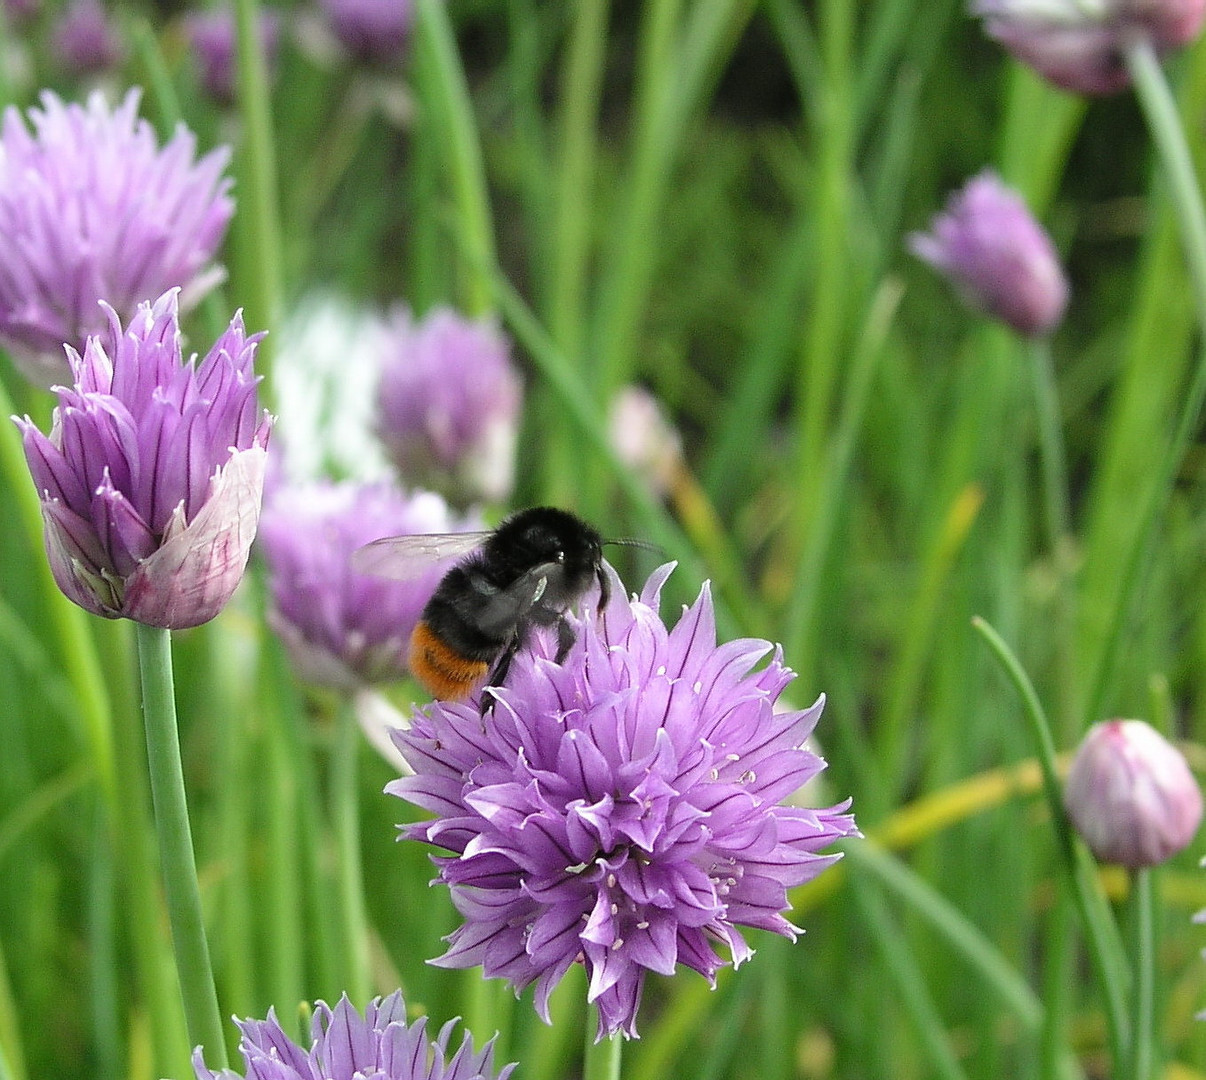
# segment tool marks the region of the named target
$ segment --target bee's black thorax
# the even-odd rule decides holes
[[[601,578],[601,541],[597,532],[572,514],[554,508],[540,507],[518,512],[504,521],[479,550],[447,573],[424,610],[423,619],[436,636],[465,658],[488,660],[525,642],[530,625],[552,626],[561,622],[563,614]]]

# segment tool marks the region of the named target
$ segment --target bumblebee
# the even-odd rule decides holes
[[[595,529],[571,513],[556,508],[538,507],[514,513],[491,532],[437,534],[389,537],[368,544],[353,553],[353,567],[362,572],[403,579],[417,576],[437,561],[462,557],[444,576],[425,607],[410,640],[409,664],[411,672],[436,699],[465,701],[479,685],[503,686],[514,656],[528,643],[534,627],[556,627],[558,642],[556,662],[562,662],[576,639],[565,613],[595,584],[599,587],[598,610],[603,610],[609,600],[609,582],[603,566],[601,537]]]

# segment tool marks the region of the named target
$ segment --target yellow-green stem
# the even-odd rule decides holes
[[[203,1047],[208,1066],[216,1069],[225,1068],[227,1060],[224,1038],[205,930],[184,783],[174,695],[170,631],[138,624],[137,637],[148,758],[161,865],[178,974],[190,1042]]]

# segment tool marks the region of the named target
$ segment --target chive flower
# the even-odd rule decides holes
[[[83,104],[65,104],[48,90],[25,117],[12,106],[5,111],[0,136],[0,339],[29,379],[46,386],[71,377],[63,360],[63,344],[82,351],[87,337],[104,331],[106,319],[97,303],[103,301],[125,320],[133,317],[139,302],[179,286],[179,306],[187,311],[225,275],[213,262],[233,212],[229,178],[223,176],[230,152],[222,147],[196,159],[196,138],[182,124],[162,149],[150,124],[138,117],[140,92],[133,88],[113,110],[98,90]]]
[[[951,196],[943,213],[934,217],[929,233],[915,232],[907,239],[912,252],[946,276],[970,306],[997,318],[1025,336],[1050,333],[1061,321],[1068,301],[1069,288],[1052,241],[1030,213],[1019,194],[1004,184],[991,170],[985,170]]]
[[[447,1055],[455,1021],[443,1025],[434,1039],[428,1040],[426,1017],[408,1024],[402,993],[395,992],[384,999],[374,998],[361,1015],[344,995],[333,1009],[319,1000],[312,1017],[310,1047],[299,1046],[285,1031],[270,1008],[267,1019],[236,1021],[241,1033],[239,1050],[245,1062],[246,1080],[507,1080],[515,1066],[510,1064],[495,1072],[493,1062],[493,1038],[477,1052],[468,1033],[451,1058]],[[201,1047],[196,1050],[192,1059],[197,1080],[240,1080],[239,1074],[227,1068],[216,1073],[205,1066]]]
[[[228,7],[189,12],[184,21],[184,30],[195,59],[201,90],[215,103],[226,108],[234,104],[237,94],[237,30],[233,11]],[[276,10],[260,8],[258,20],[258,41],[269,73],[274,73],[279,48],[280,32],[280,16]]]
[[[416,322],[407,311],[398,308],[387,321],[378,404],[378,433],[406,483],[438,491],[456,506],[506,499],[513,484],[516,436],[522,399],[521,381],[511,361],[507,341],[495,322],[467,320],[451,309],[440,306]]]
[[[1145,35],[1159,54],[1189,45],[1200,33],[1206,10],[1206,0],[973,0],[972,13],[985,19],[985,32],[1004,46],[1016,58],[1056,86],[1072,92],[1094,96],[1115,93],[1131,83],[1123,54],[1128,40]]]
[[[60,14],[52,35],[52,49],[60,67],[77,77],[101,74],[117,67],[124,57],[124,47],[121,37],[99,0],[75,0]]]
[[[412,0],[319,0],[320,7],[332,33],[353,60],[374,65],[384,65],[397,61],[405,53],[410,37],[414,17]]]
[[[434,820],[401,826],[402,837],[426,841],[445,852],[434,860],[464,923],[449,936],[449,949],[432,963],[453,969],[481,965],[485,977],[504,977],[518,992],[535,983],[535,1009],[547,1023],[549,995],[574,962],[586,966],[589,1000],[598,1008],[598,1036],[637,1034],[636,1019],[646,974],[672,975],[682,964],[712,982],[725,961],[713,946],[723,946],[736,966],[753,955],[739,927],[754,927],[795,939],[799,929],[786,920],[787,890],[817,876],[840,856],[822,851],[840,838],[858,834],[847,802],[819,810],[782,805],[825,766],[805,744],[822,711],[823,698],[806,710],[775,713],[776,698],[793,677],[777,647],[751,638],[718,645],[708,586],[671,630],[658,615],[660,591],[673,566],[665,566],[650,578],[639,598],[625,599],[621,582],[612,573],[612,598],[602,614],[573,620],[578,638],[560,665],[555,634],[540,636],[516,657],[491,713],[483,718],[478,704],[434,703],[417,711],[410,729],[392,735],[415,774],[389,783],[387,792],[437,814]]]
[[[319,482],[270,487],[259,530],[259,543],[269,570],[270,622],[283,641],[299,674],[309,682],[347,692],[406,675],[410,635],[446,567],[437,563],[408,580],[394,580],[355,571],[349,558],[358,547],[384,536],[451,532],[481,526],[455,518],[439,495],[427,492],[406,493],[393,485]]]
[[[1074,825],[1098,859],[1133,869],[1158,865],[1185,848],[1193,838],[1202,819],[1203,803],[1200,789],[1182,753],[1145,721],[1116,719],[1093,725],[1084,737],[1074,757],[1065,782],[1064,803]]]
[[[243,573],[258,520],[271,420],[258,411],[253,361],[260,335],[246,336],[240,312],[201,362],[183,360],[178,320],[178,293],[172,289],[153,303],[142,303],[124,331],[117,313],[106,305],[108,333],[89,339],[82,356],[68,345],[66,351],[75,384],[58,388],[50,435],[43,434],[28,417],[19,420],[26,458],[41,500],[46,548],[54,578],[69,599],[94,614],[173,629],[191,627],[212,619],[229,600]]]

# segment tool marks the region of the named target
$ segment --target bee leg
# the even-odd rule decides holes
[[[576,635],[566,619],[562,617],[557,620],[558,648],[555,658],[556,664],[561,664],[576,641]]]
[[[601,612],[607,607],[610,596],[610,582],[606,573],[601,564],[596,571],[596,575],[599,587],[599,597],[596,608],[596,612]]]
[[[490,688],[504,685],[512,661],[521,646],[522,642],[520,635],[515,635],[503,650],[495,664],[487,679],[486,688],[482,693],[480,714],[484,717],[492,712],[496,702],[496,697]]]

